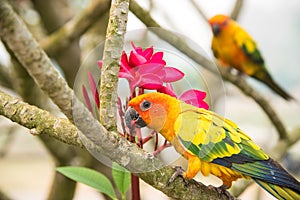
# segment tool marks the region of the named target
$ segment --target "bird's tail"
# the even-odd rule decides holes
[[[286,100],[293,100],[294,98],[278,85],[267,72],[264,73],[254,74],[253,77],[260,81],[264,83],[271,89],[279,95]]]
[[[300,194],[292,189],[287,187],[283,187],[278,185],[273,185],[275,184],[265,182],[258,179],[254,179],[254,181],[271,194],[275,197],[280,200],[296,200],[300,199]]]

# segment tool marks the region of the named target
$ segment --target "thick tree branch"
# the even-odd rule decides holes
[[[46,51],[49,56],[53,56],[57,53],[62,49],[66,47],[88,30],[100,17],[104,15],[109,8],[110,2],[109,0],[94,0],[80,15],[72,19],[59,29],[43,40],[42,39],[41,44],[42,48]]]
[[[222,68],[219,67],[217,71],[215,63],[214,63],[191,47],[186,43],[183,39],[169,31],[163,29],[161,27],[151,16],[151,15],[140,6],[133,0],[130,3],[130,9],[146,26],[151,27],[158,27],[162,29],[159,29],[150,29],[161,38],[169,43],[179,50],[192,59],[197,63],[219,77],[221,72],[221,77],[230,82],[237,87],[246,95],[252,98],[265,112],[277,130],[279,135],[281,139],[287,139],[287,134],[286,129],[274,110],[270,105],[266,99],[259,94],[243,79],[232,74],[227,72]]]
[[[72,119],[72,102],[68,97],[73,96],[73,92],[64,81],[63,77],[60,76],[58,71],[54,68],[50,60],[42,49],[39,45],[36,40],[34,40],[31,34],[20,18],[14,13],[9,4],[5,0],[1,0],[0,25],[0,36],[2,40],[6,45],[14,54],[19,61],[24,67],[37,84],[42,90],[46,91],[49,96],[59,107],[63,109],[63,113],[69,118]]]
[[[12,49],[18,59],[45,93],[47,93],[50,97],[67,117],[75,122],[77,127],[83,134],[81,138],[85,145],[90,150],[105,156],[118,163],[130,170],[136,172],[146,172],[152,169],[161,169],[152,173],[137,174],[148,183],[175,198],[179,197],[172,193],[169,187],[175,187],[178,192],[185,191],[196,187],[198,189],[185,194],[187,198],[192,199],[196,198],[200,199],[205,198],[203,191],[210,190],[206,187],[201,187],[197,184],[192,182],[187,187],[180,179],[176,180],[176,185],[167,186],[167,181],[174,170],[169,167],[161,168],[162,163],[151,155],[123,138],[117,132],[108,132],[91,114],[76,97],[71,89],[67,85],[67,84],[55,69],[47,56],[32,37],[25,26],[13,11],[11,7],[6,0],[0,0],[0,33],[1,39],[7,43],[9,48]],[[229,199],[224,193],[220,196],[217,191],[211,190],[207,199]],[[58,139],[66,136],[62,134]],[[72,112],[76,113],[73,119]],[[158,180],[164,180],[163,182]]]
[[[100,121],[106,128],[108,130],[116,131],[117,129],[116,123],[117,103],[117,93],[118,75],[120,66],[120,60],[122,52],[124,40],[124,35],[126,31],[127,22],[129,9],[129,0],[113,0],[110,11],[109,21],[107,29],[106,38],[104,49],[103,60],[103,64],[101,72],[100,85]]]
[[[30,105],[1,91],[0,92],[0,114],[21,125],[29,129],[32,135],[39,135],[44,134],[48,135],[65,143],[78,146],[83,148],[83,145],[79,137],[79,131],[68,119],[58,118],[46,111],[40,109],[35,106]]]

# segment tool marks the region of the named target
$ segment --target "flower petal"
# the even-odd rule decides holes
[[[102,69],[103,61],[102,60],[98,60],[97,63],[100,69]]]
[[[133,78],[132,74],[125,72],[119,72],[118,77],[120,78],[124,78],[128,80],[129,81],[130,81],[134,80],[134,76]]]
[[[136,48],[142,48],[140,47],[136,47],[134,43],[135,42],[131,42],[131,45],[134,50],[138,49]]]
[[[177,69],[172,67],[164,67],[163,70],[165,73],[165,75],[163,79],[164,82],[174,82],[179,80],[183,78],[184,74],[184,73]]]
[[[159,63],[164,65],[167,63],[162,59],[163,57],[163,52],[157,52],[155,53],[154,53],[150,60],[149,59],[148,63]]]
[[[136,67],[135,70],[137,67],[137,69],[136,73],[139,74],[155,73],[156,74],[164,68],[164,65],[156,63],[147,63]]]
[[[85,86],[83,84],[82,87],[82,93],[86,104],[88,109],[92,114],[93,112],[91,104],[88,93]]]
[[[121,71],[125,72],[130,70],[132,67],[129,65],[127,55],[124,50],[122,53],[121,59],[121,63],[120,70]]]
[[[136,53],[138,52],[132,51],[131,52],[129,58],[129,65],[131,65],[133,67],[141,65],[147,62],[147,60],[142,56],[138,54]]]
[[[98,108],[99,108],[100,104],[99,99],[99,95],[97,87],[95,81],[91,72],[89,70],[88,73],[89,85],[93,95],[94,99],[95,102]]]
[[[150,47],[141,52],[141,55],[148,61],[149,61],[154,51],[153,46]]]
[[[149,74],[151,73],[147,74],[142,74],[137,85],[139,87],[146,89],[154,90],[155,89],[159,89],[163,84],[162,80],[157,75],[153,74]]]
[[[168,94],[169,95],[177,98],[177,95],[175,93],[170,87],[162,86],[161,88],[157,89],[157,92],[162,92],[160,93]]]
[[[178,98],[181,100],[189,104],[193,105],[197,107],[206,109],[206,111],[209,107],[209,105],[203,100],[206,96],[206,93],[202,91],[198,90],[189,90],[185,92]]]

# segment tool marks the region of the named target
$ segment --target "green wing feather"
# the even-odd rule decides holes
[[[224,118],[223,118],[212,112],[204,109],[197,109],[187,104],[184,105],[182,105],[182,111],[175,124],[174,130],[177,136],[187,150],[191,153],[199,157],[206,162],[212,162],[214,159],[228,157],[235,155],[241,154],[252,159],[265,160],[269,158],[253,141],[232,122]]]
[[[245,62],[241,67],[245,73],[253,77],[269,86],[270,88],[282,97],[287,100],[293,99],[294,98],[290,95],[283,89],[273,80],[266,67],[264,63],[264,61],[258,49],[256,44],[248,33],[241,28],[239,27],[238,31],[236,31],[234,37],[234,41],[238,47],[242,50],[249,60],[249,62]]]
[[[245,54],[252,62],[258,64],[262,66],[264,66],[264,61],[259,50],[258,51],[257,45],[255,42],[247,32],[243,30],[238,30],[240,31],[236,31],[234,39],[237,45]]]
[[[221,117],[214,113],[203,109],[198,109],[182,102],[182,111],[175,123],[174,130],[182,145],[189,153],[196,155],[202,160],[220,165],[234,170],[251,177],[269,192],[275,196],[276,192],[284,194],[285,190],[291,195],[300,193],[300,183],[286,171],[276,162],[270,158],[241,130],[231,121]],[[272,192],[269,188],[273,188]]]

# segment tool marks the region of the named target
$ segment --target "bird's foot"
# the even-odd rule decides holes
[[[233,196],[226,190],[230,188],[229,187],[225,185],[221,185],[220,187],[215,187],[211,185],[208,186],[208,187],[213,190],[217,191],[220,195],[223,194],[227,196],[229,198],[227,199],[234,200]]]
[[[189,183],[188,180],[187,181],[184,177],[184,172],[185,172],[182,168],[181,166],[175,166],[172,168],[176,170],[175,171],[171,177],[168,182],[168,187],[173,181],[174,183],[174,181],[177,177],[181,177],[183,180],[185,184],[186,187]]]

